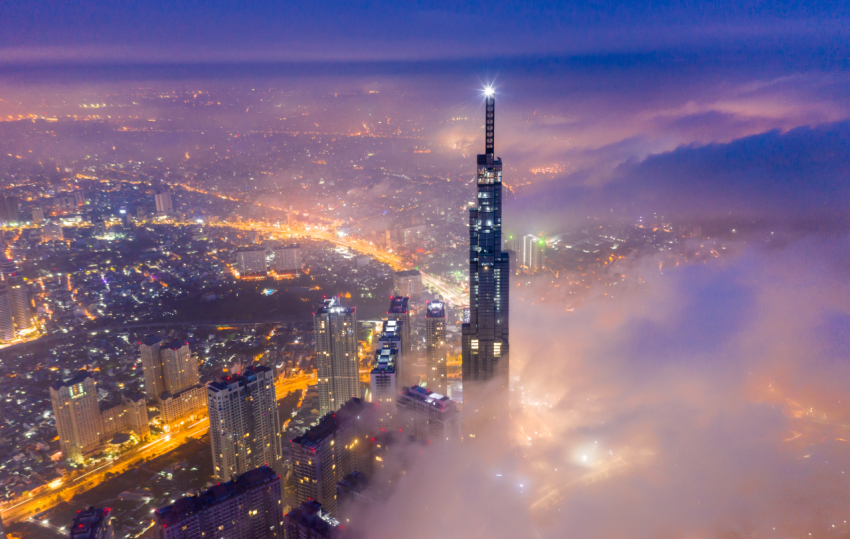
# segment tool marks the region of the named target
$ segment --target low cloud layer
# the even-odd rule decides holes
[[[365,516],[370,537],[590,537],[594,538],[737,537],[839,537],[849,535],[850,469],[850,332],[849,241],[809,238],[772,251],[741,244],[724,258],[662,272],[653,258],[621,261],[628,280],[612,297],[610,286],[576,311],[517,302],[512,317],[512,364],[515,404],[511,421],[486,438],[459,446],[426,448],[401,478],[391,499]]]

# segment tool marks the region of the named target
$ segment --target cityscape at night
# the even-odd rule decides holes
[[[138,2],[13,0],[0,11],[0,539],[348,539],[431,538],[850,539],[850,5],[666,0],[660,3],[373,2]]]

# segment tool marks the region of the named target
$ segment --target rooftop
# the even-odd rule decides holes
[[[246,472],[233,481],[214,486],[197,496],[189,496],[181,498],[173,504],[156,510],[155,514],[158,524],[165,526],[177,524],[186,518],[217,504],[244,493],[256,487],[280,479],[279,475],[266,465]]]
[[[415,269],[410,269],[412,270],[405,270],[396,272],[395,275],[400,276],[421,276],[421,272],[420,271]]]
[[[391,298],[390,307],[388,313],[399,314],[404,314],[408,312],[409,297],[399,296],[395,296]]]
[[[290,442],[315,450],[326,439],[339,429],[344,422],[350,418],[357,416],[364,410],[365,405],[363,400],[354,396],[338,410],[327,414],[320,419],[318,424],[314,426],[302,435],[295,438]]]
[[[438,301],[434,301],[427,304],[426,313],[426,318],[446,318],[445,310],[445,306],[443,302]]]
[[[107,526],[109,523],[111,509],[107,508],[103,509],[99,508],[90,507],[86,510],[82,511],[78,511],[73,520],[73,524],[70,533],[71,539],[95,539],[100,537],[100,531],[105,521]]]

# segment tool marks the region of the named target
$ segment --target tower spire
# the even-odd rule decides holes
[[[495,93],[492,87],[487,87],[485,90],[486,105],[485,130],[486,143],[485,152],[491,162],[494,155],[494,117]]]

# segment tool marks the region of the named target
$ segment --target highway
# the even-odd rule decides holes
[[[206,433],[209,427],[208,418],[203,418],[180,431],[168,434],[138,446],[125,453],[115,460],[75,475],[54,489],[48,490],[22,500],[0,511],[4,523],[13,522],[29,518],[36,514],[53,507],[63,501],[68,501],[75,495],[95,487],[104,481],[107,474],[119,474],[138,465],[142,461],[159,456],[175,449],[191,438],[201,436]],[[300,389],[306,389],[308,385],[315,382],[315,374],[297,376],[277,381],[275,385],[278,401],[291,392]]]

